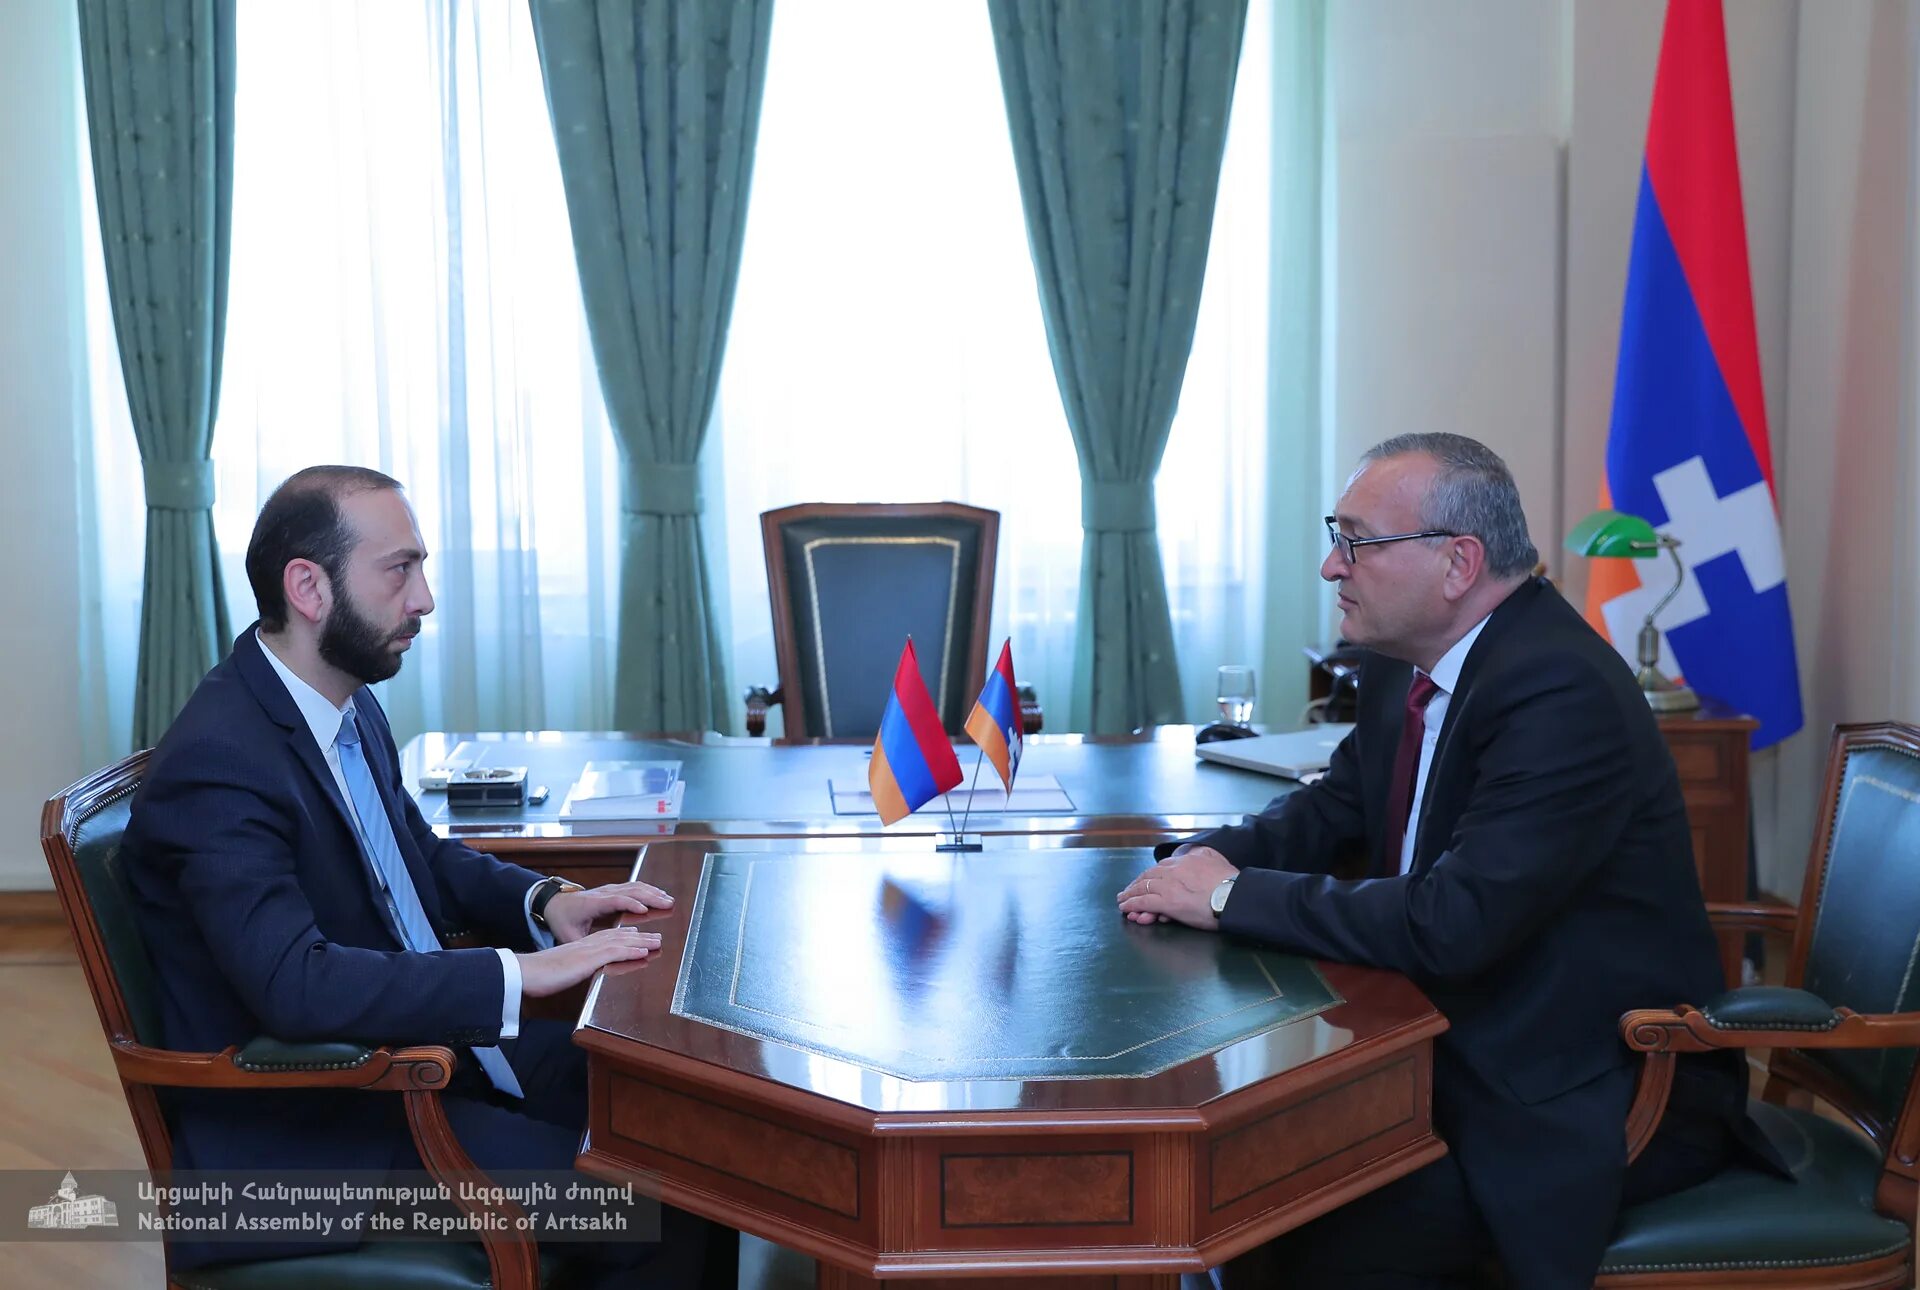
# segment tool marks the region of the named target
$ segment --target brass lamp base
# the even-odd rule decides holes
[[[1677,712],[1700,708],[1700,699],[1690,687],[1670,681],[1658,668],[1659,648],[1659,635],[1650,614],[1640,632],[1637,644],[1639,664],[1636,678],[1651,709],[1657,712]]]
[[[1672,682],[1655,669],[1642,669],[1638,676],[1643,695],[1651,708],[1657,712],[1674,712],[1695,710],[1700,707],[1700,699],[1690,687]]]

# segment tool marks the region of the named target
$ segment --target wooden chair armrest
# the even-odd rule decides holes
[[[241,1089],[292,1088],[363,1089],[373,1091],[436,1091],[447,1086],[457,1062],[451,1049],[440,1046],[359,1049],[355,1059],[326,1068],[303,1065],[249,1069],[241,1064],[242,1049],[236,1046],[217,1052],[192,1053],[152,1048],[126,1039],[115,1039],[111,1046],[117,1073],[125,1082],[152,1086]]]
[[[777,686],[770,691],[764,687],[754,686],[745,693],[746,717],[745,728],[748,735],[754,737],[764,736],[765,731],[767,710],[782,703],[784,695],[783,687]]]
[[[1663,1117],[1672,1086],[1674,1054],[1669,1051],[1647,1052],[1638,1081],[1634,1100],[1630,1105],[1626,1122],[1627,1156],[1629,1165],[1639,1156],[1651,1140]]]
[[[365,1047],[343,1044],[307,1045],[252,1044],[213,1052],[184,1052],[154,1048],[117,1038],[110,1044],[117,1071],[123,1081],[154,1086],[237,1089],[332,1088],[401,1093],[410,1131],[427,1173],[446,1188],[451,1204],[470,1219],[489,1261],[491,1284],[498,1290],[539,1290],[538,1249],[522,1206],[486,1183],[487,1179],[461,1146],[449,1123],[439,1094],[450,1081],[457,1058],[445,1046]]]
[[[1624,1015],[1620,1027],[1629,1047],[1645,1053],[1707,1052],[1724,1049],[1777,1048],[1870,1049],[1920,1046],[1920,1013],[1862,1014],[1843,1007],[1834,1010],[1832,1024],[1816,1028],[1807,1026],[1731,1026],[1713,1023],[1706,1013],[1687,1004],[1671,1010],[1635,1010]]]
[[[512,1198],[487,1185],[487,1179],[464,1150],[453,1131],[437,1089],[407,1089],[402,1096],[412,1138],[429,1175],[447,1189],[453,1205],[472,1221],[489,1261],[490,1285],[496,1290],[539,1290],[538,1244],[528,1234],[531,1228],[523,1207]],[[405,1049],[401,1053],[449,1052],[445,1049]],[[461,1182],[478,1182],[480,1187],[462,1187]]]
[[[1738,903],[1708,902],[1707,909],[1710,921],[1716,929],[1758,932],[1775,932],[1790,936],[1794,935],[1797,925],[1797,910],[1791,905],[1770,902]]]

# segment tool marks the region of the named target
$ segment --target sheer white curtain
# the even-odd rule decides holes
[[[377,467],[406,483],[432,554],[428,572],[439,601],[420,646],[382,693],[400,737],[424,728],[578,728],[604,725],[610,708],[615,549],[612,448],[582,319],[568,227],[527,7],[521,0],[436,0],[411,6],[364,0],[320,5],[245,5],[239,30],[233,247],[223,385],[212,455],[219,475],[216,523],[235,623],[255,616],[241,560],[256,511],[277,482],[307,464],[338,461]],[[100,527],[98,620],[89,631],[107,714],[102,737],[124,747],[140,582],[140,486],[102,287],[95,283],[95,458]]]
[[[235,623],[254,617],[241,559],[254,516],[270,488],[302,465],[341,460],[387,470],[407,484],[429,545],[438,608],[401,675],[382,688],[400,737],[428,728],[596,728],[609,721],[617,562],[616,460],[592,364],[527,8],[520,0],[343,1],[318,6],[247,4],[239,30],[233,253],[221,407],[212,451],[220,488],[215,517]],[[1066,713],[1079,561],[1079,480],[1042,329],[986,13],[977,6],[845,0],[777,6],[746,248],[715,426],[703,464],[715,565],[729,585],[721,627],[742,685],[775,678],[758,512],[799,500],[963,500],[1002,511],[994,635],[1012,634],[1021,678],[1037,685],[1058,729]],[[1159,487],[1159,526],[1191,716],[1210,717],[1215,666],[1259,659],[1265,482],[1271,72],[1270,4],[1255,2],[1247,33],[1198,333]],[[90,758],[102,762],[127,748],[142,559],[142,489],[113,342],[90,198],[86,222],[95,430],[90,443],[89,611],[79,640],[98,703],[86,716]]]
[[[1079,477],[1043,330],[987,15],[980,5],[847,1],[777,5],[743,260],[714,435],[725,457],[724,523],[729,559],[734,676],[771,685],[776,674],[757,514],[792,502],[957,500],[1000,510],[1002,521],[991,644],[1010,633],[1020,680],[1036,685],[1056,730],[1064,723],[1073,651],[1081,537]],[[1158,481],[1159,529],[1188,706],[1194,719],[1210,719],[1217,665],[1257,660],[1261,618],[1258,552],[1264,540],[1271,70],[1270,6],[1256,2],[1245,43],[1200,320],[1178,415]]]

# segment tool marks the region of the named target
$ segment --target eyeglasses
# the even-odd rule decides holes
[[[1356,549],[1365,546],[1398,542],[1409,540],[1440,537],[1456,537],[1461,535],[1448,530],[1431,530],[1368,538],[1354,538],[1340,531],[1336,517],[1330,515],[1323,517],[1332,547],[1338,550],[1343,560],[1349,564],[1354,563]]]

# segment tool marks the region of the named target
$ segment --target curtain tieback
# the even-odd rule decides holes
[[[622,509],[635,514],[668,516],[701,514],[703,507],[698,466],[694,464],[672,463],[629,462],[626,475],[627,486]]]
[[[147,508],[189,512],[210,510],[215,500],[215,474],[211,461],[204,460],[185,463],[149,461],[142,463]]]
[[[1151,481],[1109,482],[1082,480],[1082,523],[1085,530],[1092,532],[1122,532],[1153,531],[1156,527],[1154,487]]]

